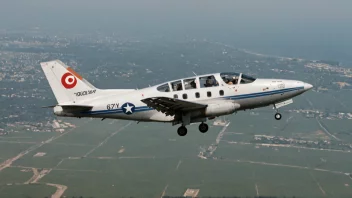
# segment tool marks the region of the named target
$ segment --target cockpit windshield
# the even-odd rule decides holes
[[[246,84],[251,83],[256,80],[256,78],[243,74],[242,73],[240,84]]]
[[[220,73],[220,75],[222,79],[226,84],[231,85],[235,85],[239,82],[238,81],[240,74],[238,73],[231,72],[228,72],[224,73]]]
[[[161,85],[157,87],[157,90],[161,92],[170,92],[169,84],[167,83],[162,85]]]

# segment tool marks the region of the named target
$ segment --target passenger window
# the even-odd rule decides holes
[[[183,94],[183,99],[187,99],[187,94]]]
[[[178,91],[183,90],[181,80],[173,82],[171,84],[173,91]]]
[[[225,73],[220,73],[220,76],[225,83],[229,85],[234,85],[238,84],[239,74],[237,73],[232,72],[229,72]]]
[[[223,96],[224,95],[224,91],[222,90],[220,90],[219,93],[220,96]]]
[[[250,76],[249,76],[242,74],[240,84],[246,84],[251,83],[256,80],[256,79]]]
[[[183,80],[185,89],[187,90],[191,89],[195,89],[197,88],[196,83],[196,78],[191,78],[193,79],[187,79]]]
[[[177,100],[178,96],[177,94],[176,94],[174,94],[174,98],[176,98]]]
[[[168,83],[162,85],[158,87],[157,86],[157,90],[161,92],[170,92],[170,88]]]
[[[199,92],[196,92],[195,94],[196,98],[200,98],[200,96]]]
[[[207,92],[207,97],[211,97],[212,95],[210,91]]]
[[[218,86],[219,85],[217,81],[213,75],[209,76],[207,76],[201,77],[199,78],[200,84],[200,86],[201,88],[208,87]]]

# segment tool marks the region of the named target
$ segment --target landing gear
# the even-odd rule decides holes
[[[199,131],[203,133],[207,132],[209,127],[208,126],[206,123],[201,123],[199,126]]]
[[[278,111],[278,109],[277,109],[275,104],[273,104],[274,108],[276,111],[276,112],[275,116],[274,116],[276,120],[281,120],[282,116]]]
[[[187,133],[187,128],[184,126],[180,126],[177,131],[177,132],[179,136],[185,136]]]
[[[275,115],[275,119],[278,120],[279,120],[283,117],[282,116],[281,114],[277,112]]]

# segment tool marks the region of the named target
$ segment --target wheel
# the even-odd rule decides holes
[[[177,132],[179,136],[185,136],[187,133],[187,128],[184,126],[182,126],[178,128]]]
[[[279,120],[283,117],[282,116],[280,113],[276,113],[275,115],[275,119],[278,120]]]
[[[199,126],[199,131],[203,133],[207,132],[209,127],[208,126],[206,123],[201,123]]]

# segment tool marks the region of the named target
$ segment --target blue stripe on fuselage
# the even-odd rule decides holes
[[[246,94],[240,95],[228,96],[224,98],[229,98],[233,100],[248,98],[250,98],[264,96],[275,94],[277,94],[293,91],[297,90],[304,89],[304,87],[297,87],[293,88],[290,88],[279,90],[264,92],[255,93],[251,94]]]
[[[272,91],[264,92],[260,92],[256,93],[239,95],[229,96],[224,97],[222,98],[227,98],[232,100],[236,100],[250,98],[265,96],[275,94],[285,93],[287,92],[299,90],[304,89],[304,87],[296,87],[294,88],[290,88]],[[102,114],[108,114],[119,113],[123,113],[123,111],[120,107],[119,109],[107,110],[90,111],[84,112],[80,112],[83,114],[97,115]],[[140,107],[135,107],[135,109],[133,113],[141,112],[145,111],[154,110],[154,109],[147,106],[138,106]]]
[[[83,114],[95,114],[93,115],[101,114],[105,114],[118,113],[122,113],[123,111],[120,107],[119,109],[107,110],[90,111],[84,112],[80,112]],[[139,107],[135,107],[135,109],[133,113],[138,112],[146,111],[151,110],[152,110],[154,109],[147,106],[141,106]]]

